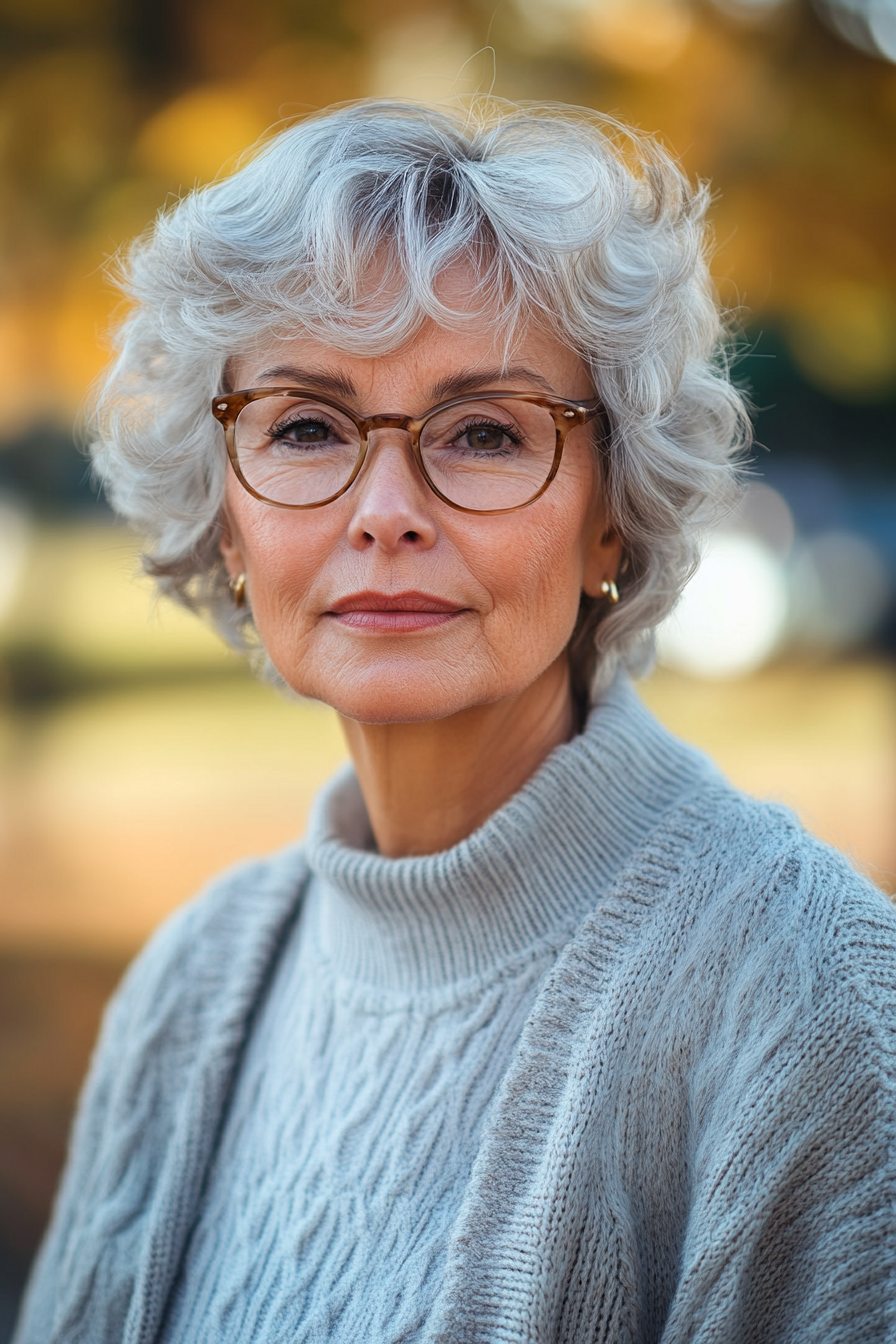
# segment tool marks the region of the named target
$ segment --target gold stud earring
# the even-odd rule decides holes
[[[616,605],[620,599],[620,595],[617,586],[613,580],[603,580],[600,590],[602,595],[606,597],[611,605]]]
[[[230,591],[231,598],[235,607],[240,608],[244,606],[246,602],[246,585],[247,577],[244,572],[230,579],[228,586]]]

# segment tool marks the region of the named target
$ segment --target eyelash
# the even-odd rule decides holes
[[[483,426],[500,430],[513,444],[518,445],[522,442],[522,436],[514,425],[484,416],[473,416],[460,424],[454,434],[458,438],[473,428]],[[277,439],[292,429],[303,424],[322,424],[332,433],[338,433],[336,427],[328,421],[324,413],[312,415],[300,415],[292,419],[285,417],[270,428],[269,433],[270,439]]]
[[[471,418],[465,423],[458,427],[457,436],[459,437],[465,433],[471,428],[482,426],[499,429],[503,433],[515,444],[519,444],[523,439],[514,426],[484,417],[477,416]]]
[[[301,414],[291,419],[286,417],[272,426],[268,435],[273,439],[281,436],[291,429],[304,424],[311,425],[323,425],[331,432],[336,432],[334,427],[323,414],[317,415]]]

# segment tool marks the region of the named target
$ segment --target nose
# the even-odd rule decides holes
[[[404,550],[427,550],[436,542],[437,530],[432,510],[435,499],[421,475],[415,461],[407,432],[395,428],[371,430],[367,456],[361,473],[346,497],[354,506],[348,532],[350,544],[360,551],[378,545],[390,555]]]

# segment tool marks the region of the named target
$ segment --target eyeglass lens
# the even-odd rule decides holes
[[[512,508],[528,502],[542,487],[550,474],[555,455],[556,427],[552,413],[543,407],[508,397],[500,400],[470,400],[435,413],[420,430],[420,454],[431,483],[448,499],[464,508],[484,510]],[[259,494],[274,503],[307,506],[329,499],[345,487],[357,464],[362,445],[360,432],[352,420],[327,402],[278,394],[249,402],[239,413],[234,432],[237,460],[245,481]]]

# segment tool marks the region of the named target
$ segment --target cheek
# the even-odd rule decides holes
[[[249,581],[249,594],[257,631],[275,666],[295,691],[332,702],[336,689],[347,694],[336,706],[351,717],[378,716],[384,687],[401,696],[401,707],[388,712],[404,713],[406,697],[412,694],[414,715],[441,717],[446,705],[487,702],[527,685],[558,658],[568,642],[578,613],[583,571],[583,530],[589,504],[581,482],[557,483],[543,500],[520,513],[478,519],[446,511],[436,545],[408,557],[409,568],[401,574],[408,586],[467,596],[477,616],[432,649],[357,648],[348,659],[345,644],[318,620],[324,597],[337,579],[339,588],[373,586],[366,567],[375,557],[357,554],[345,545],[345,521],[336,509],[293,514],[238,497],[230,511],[234,543],[239,545]]]
[[[577,618],[583,579],[583,511],[578,498],[565,500],[560,493],[550,509],[534,510],[522,526],[523,515],[517,515],[517,525],[505,528],[492,551],[489,566],[482,566],[482,580],[492,594],[494,604],[490,620],[495,632],[494,644],[512,660],[527,654],[547,663],[560,654],[568,641]]]
[[[310,615],[309,597],[334,543],[331,521],[319,514],[302,517],[262,505],[254,508],[243,506],[234,520],[234,530],[243,554],[249,581],[249,590],[254,619],[262,639],[270,651],[290,633],[294,635]]]

